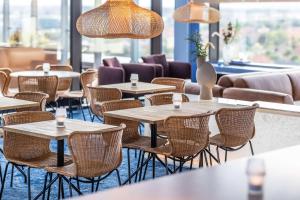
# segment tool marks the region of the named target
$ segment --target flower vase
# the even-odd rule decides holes
[[[233,60],[234,56],[234,51],[233,51],[234,49],[232,45],[230,44],[224,44],[222,55],[223,55],[223,59],[224,65],[229,65],[232,60]]]
[[[197,69],[196,74],[197,82],[200,86],[200,100],[212,100],[213,98],[213,94],[212,90],[217,80],[217,75],[214,68],[210,63],[206,62],[205,58],[201,57],[198,57],[197,60]]]

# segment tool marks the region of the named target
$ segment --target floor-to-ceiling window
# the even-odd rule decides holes
[[[101,60],[106,57],[117,57],[120,62],[137,62],[141,56],[150,55],[150,40],[148,39],[141,40],[125,39],[127,38],[113,39],[89,38],[83,36],[82,43],[82,57],[83,67],[92,66],[97,67],[101,65]],[[104,0],[82,0],[83,6],[83,12],[90,10],[100,5],[106,1]],[[150,9],[151,5],[151,0],[144,1],[146,0],[136,0],[136,3],[145,8]]]
[[[164,22],[164,30],[162,34],[162,53],[164,53],[166,55],[167,59],[173,59],[174,57],[174,33],[174,22],[173,15],[175,8],[175,0],[170,0],[166,1],[162,1],[162,6],[163,10],[162,11],[162,15]]]
[[[234,47],[235,55],[234,59],[241,59],[245,61],[264,63],[289,64],[296,65],[300,65],[300,17],[299,13],[300,9],[300,3],[296,2],[283,2],[261,3],[255,2],[257,3],[220,3],[220,10],[221,14],[220,29],[224,28],[230,22],[235,26],[237,25],[238,29],[237,34],[232,44]],[[222,55],[222,51],[224,44],[221,39],[220,44],[220,52]]]

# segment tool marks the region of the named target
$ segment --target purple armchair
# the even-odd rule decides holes
[[[146,57],[142,57],[143,62],[146,63],[151,64],[155,64],[156,67],[160,65],[163,69],[163,76],[165,77],[169,77],[185,79],[191,79],[191,68],[192,68],[190,63],[180,62],[176,61],[168,62],[166,59],[165,55],[161,54],[156,54]]]
[[[162,76],[163,74],[163,68],[161,65],[153,64],[130,64],[132,63],[125,64],[121,64],[118,60],[118,59],[114,57],[114,58],[103,59],[103,62],[104,66],[99,67],[99,74],[98,72],[99,80],[99,84],[101,85],[119,83],[128,82],[130,81],[130,77],[132,73],[135,73],[139,75],[139,80],[143,82],[151,82],[153,78]]]

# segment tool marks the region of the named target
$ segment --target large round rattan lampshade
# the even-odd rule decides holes
[[[220,14],[218,10],[208,6],[204,3],[198,3],[191,0],[189,3],[175,10],[173,17],[174,17],[175,21],[189,23],[215,23],[219,21],[220,19]]]
[[[164,26],[161,16],[154,12],[148,9],[142,8],[135,4],[133,0],[107,0],[104,4],[83,14],[78,18],[76,26],[80,34],[88,37],[99,38],[124,38],[143,39],[156,37],[162,33]]]

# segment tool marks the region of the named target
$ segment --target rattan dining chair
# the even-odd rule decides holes
[[[172,104],[173,102],[173,93],[161,93],[157,94],[149,95],[146,97],[149,101],[151,106],[157,106],[161,105]],[[157,131],[159,135],[165,137],[165,131],[163,126],[163,122],[161,122],[157,124]],[[182,94],[182,102],[189,102],[189,98],[184,94]]]
[[[47,105],[54,109],[54,107],[57,107],[57,101],[58,97],[57,93],[58,85],[58,77],[56,76],[40,76],[42,77],[36,76],[19,76],[18,79],[19,92],[40,92],[48,94],[49,97],[47,99]],[[52,105],[54,104],[55,106]]]
[[[93,85],[91,84],[95,81],[97,72],[94,70],[88,70],[86,71],[81,73],[80,77],[81,87],[82,85],[82,90],[78,91],[68,91],[64,93],[59,94],[60,99],[61,98],[68,99],[69,101],[69,114],[70,118],[73,118],[72,105],[72,100],[78,100],[79,102],[79,106],[83,116],[84,120],[86,120],[86,119],[82,105],[85,99],[87,103],[87,105],[89,105],[90,99],[90,93],[88,87],[88,85]],[[92,119],[91,112],[90,114],[90,115]]]
[[[166,174],[170,173],[175,173],[178,171],[182,171],[183,166],[186,162],[191,161],[190,168],[192,168],[193,163],[193,159],[200,154],[200,158],[203,162],[204,157],[207,164],[207,158],[206,153],[211,154],[207,148],[209,143],[209,120],[213,112],[209,112],[201,114],[190,116],[172,116],[168,118],[164,121],[164,125],[168,141],[167,145],[159,146],[156,148],[149,148],[145,150],[149,152],[166,156],[165,157],[165,162]],[[168,158],[174,161],[179,162],[179,166],[176,168],[174,164],[173,171],[168,168],[168,164],[167,160]]]
[[[220,133],[210,138],[210,144],[216,146],[217,156],[220,162],[219,147],[225,151],[225,163],[227,160],[227,151],[235,151],[239,150],[244,147],[248,143],[249,143],[252,155],[254,155],[253,147],[251,141],[255,134],[255,126],[254,119],[256,110],[258,107],[257,103],[252,106],[237,108],[223,108],[216,112],[215,116]]]
[[[159,78],[154,78],[151,82],[151,83],[156,84],[167,85],[174,86],[177,88],[174,90],[172,90],[173,92],[184,93],[185,80],[183,79],[178,78],[162,77],[157,77]]]
[[[7,78],[5,86],[3,89],[3,91],[2,91],[4,96],[11,97],[13,97],[15,95],[16,91],[16,89],[9,88],[10,83],[11,79],[10,75],[12,72],[13,71],[9,68],[0,68],[0,72],[2,72],[6,74]]]
[[[146,136],[141,136],[139,130],[139,122],[130,120],[122,119],[106,116],[104,114],[104,123],[109,124],[116,125],[122,123],[126,124],[126,128],[124,129],[122,141],[123,148],[127,149],[128,174],[129,179],[128,180],[130,184],[131,182],[131,175],[130,154],[130,150],[132,149],[136,150],[140,150],[139,155],[139,160],[138,164],[139,166],[141,160],[141,156],[144,150],[145,149],[150,148],[151,144],[151,138]],[[138,108],[142,107],[142,103],[138,100],[114,100],[116,101],[112,101],[104,102],[101,106],[101,110],[104,112],[119,110],[134,108]],[[157,142],[158,145],[162,145],[166,143],[166,140],[162,139],[158,139]]]
[[[14,98],[24,100],[36,102],[40,103],[39,104],[39,106],[30,107],[24,108],[20,108],[16,109],[17,112],[30,111],[45,111],[46,107],[46,102],[49,95],[44,93],[38,92],[20,92],[15,95]]]
[[[12,165],[12,170],[11,177],[13,177],[13,170],[15,166],[26,178],[25,172],[20,167],[24,166],[28,167],[27,172],[28,195],[28,199],[31,199],[31,185],[30,168],[36,168],[41,169],[47,166],[51,166],[56,165],[57,161],[57,154],[51,151],[49,146],[50,144],[50,139],[39,138],[27,135],[19,134],[12,132],[5,131],[4,133],[3,148],[4,152],[3,152],[7,162],[4,173],[3,178],[0,194],[0,199],[1,199],[3,192],[8,169],[9,165]],[[9,125],[22,124],[41,121],[50,120],[54,120],[55,118],[53,114],[49,112],[33,111],[29,111],[27,112],[22,112],[5,115],[3,118],[4,124],[5,126]],[[65,164],[69,164],[73,162],[70,156],[65,156]]]
[[[98,190],[100,182],[107,177],[113,172],[116,171],[119,185],[121,185],[121,181],[118,169],[122,161],[122,135],[125,124],[119,125],[119,127],[105,131],[96,131],[90,132],[86,131],[72,133],[68,138],[68,146],[73,159],[73,163],[62,167],[46,167],[45,169],[47,173],[45,178],[47,181],[47,177],[51,177],[54,172],[57,176],[50,180],[49,185],[44,188],[44,192],[49,189],[54,182],[58,179],[60,183],[65,181],[69,184],[70,190],[74,189],[80,196],[82,193],[79,188],[72,184],[72,180],[76,180],[85,183],[92,183],[92,193]],[[64,199],[63,189],[61,184],[59,184],[58,199],[62,196]]]
[[[57,92],[58,94],[62,94],[68,91],[70,91],[71,86],[72,82],[72,78],[60,78],[58,81],[58,88]],[[71,65],[63,65],[57,64],[55,65],[51,64],[50,66],[50,70],[55,71],[73,71],[73,69]],[[43,70],[43,69],[42,65],[39,65],[34,69],[39,70]]]
[[[7,75],[3,72],[0,71],[0,91],[2,96],[5,96],[6,92],[5,94],[6,85],[8,84],[8,79]]]
[[[101,109],[101,105],[102,103],[107,101],[118,100],[122,99],[122,94],[121,90],[114,88],[110,88],[96,87],[89,85],[88,84],[88,88],[90,93],[90,109],[92,113],[92,121],[94,121],[95,117],[100,121],[104,121],[102,120],[103,116],[103,112]]]

